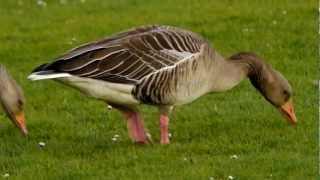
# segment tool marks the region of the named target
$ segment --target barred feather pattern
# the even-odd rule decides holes
[[[205,44],[201,46],[201,51],[195,55],[186,59],[187,60],[182,61],[175,66],[170,68],[162,69],[142,79],[135,87],[132,92],[135,97],[142,102],[148,104],[175,105],[184,104],[192,101],[201,95],[206,93],[211,88],[210,83],[211,79],[208,75],[213,69],[211,68],[214,63],[215,62],[211,60],[214,58],[214,52]]]

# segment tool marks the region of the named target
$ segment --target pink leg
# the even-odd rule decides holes
[[[124,112],[127,118],[127,124],[128,132],[130,137],[134,143],[144,144],[148,144],[150,141],[150,139],[148,137],[144,128],[143,122],[138,113],[129,111],[130,112]]]
[[[167,114],[163,113],[160,116],[160,137],[161,135],[160,143],[163,144],[169,144],[170,142],[169,138],[169,134],[168,134],[169,132],[168,128],[169,122],[169,118]]]

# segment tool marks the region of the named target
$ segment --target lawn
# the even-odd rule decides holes
[[[215,0],[119,0],[115,1],[89,0],[53,0],[47,1],[25,0],[0,0],[0,63],[5,65],[25,90],[27,100],[26,113],[28,122],[29,136],[24,139],[4,115],[0,112],[0,177],[8,173],[11,179],[175,179],[231,179],[266,179],[316,179],[318,175],[318,108],[318,43],[318,6],[316,0],[227,0],[223,1]],[[153,136],[155,144],[143,146],[133,145],[128,138],[125,123],[121,114],[114,110],[107,110],[104,103],[85,97],[79,92],[52,81],[30,82],[26,78],[33,68],[43,63],[50,61],[67,50],[80,44],[108,36],[131,27],[146,24],[164,24],[177,26],[191,30],[205,36],[222,55],[229,56],[240,51],[254,51],[286,76],[294,88],[294,102],[299,123],[295,126],[289,125],[274,108],[261,97],[247,80],[233,90],[223,93],[207,95],[188,105],[177,107],[171,117],[170,127],[172,135],[171,144],[167,146],[159,145],[158,113],[156,109],[146,106],[142,108],[146,124]],[[39,147],[38,142],[46,142],[44,149]],[[112,137],[117,134],[121,136],[114,142]]]

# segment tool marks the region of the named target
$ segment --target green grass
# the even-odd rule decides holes
[[[316,179],[318,172],[318,89],[314,82],[318,77],[318,51],[317,2],[313,0],[243,0],[239,1],[233,0],[220,1],[216,0],[119,0],[115,1],[87,0],[83,3],[75,0],[67,0],[65,5],[53,0],[47,2],[47,7],[38,6],[35,0],[2,0],[0,4],[0,62],[5,65],[24,88],[27,99],[26,111],[30,135],[24,139],[3,114],[0,114],[0,175],[10,173],[10,179],[171,179],[227,179],[230,174],[236,179]],[[31,82],[26,79],[29,72],[36,66],[49,61],[72,47],[107,36],[130,27],[143,24],[165,24],[179,26],[199,33],[208,38],[213,45],[221,54],[228,56],[239,51],[247,50],[255,52],[263,57],[290,80],[295,91],[294,100],[296,112],[299,122],[297,126],[288,125],[276,110],[263,99],[247,81],[231,91],[223,93],[207,95],[189,105],[178,107],[171,116],[170,128],[173,136],[171,146],[159,146],[158,114],[155,108],[143,107],[145,121],[153,136],[156,143],[152,145],[142,146],[133,145],[128,139],[125,123],[120,113],[114,110],[108,111],[103,103],[86,97],[76,91],[51,81]],[[120,140],[114,143],[111,139],[114,134],[120,134]],[[45,141],[47,146],[41,150],[38,146],[39,141]],[[232,154],[238,155],[239,159],[229,159]]]

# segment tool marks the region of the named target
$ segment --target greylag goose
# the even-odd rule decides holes
[[[83,45],[71,50],[51,63],[44,64],[36,68],[28,78],[32,80],[53,79],[75,88],[90,96],[106,102],[122,112],[126,116],[129,136],[136,143],[148,143],[149,139],[141,117],[138,112],[138,104],[147,104],[159,107],[160,115],[160,144],[169,144],[168,128],[169,120],[168,115],[174,106],[190,103],[201,96],[211,92],[219,92],[229,90],[238,84],[242,80],[248,77],[255,88],[292,123],[296,123],[296,118],[291,100],[292,90],[287,80],[277,71],[253,53],[239,53],[226,59],[213,49],[207,41],[199,35],[189,31],[174,27],[158,25],[151,25],[131,29],[102,40]]]
[[[0,65],[0,103],[2,106],[7,115],[11,120],[21,131],[25,136],[28,133],[25,122],[25,117],[23,109],[24,104],[25,100],[24,95],[22,90],[16,82],[9,74],[6,70],[4,66]]]

